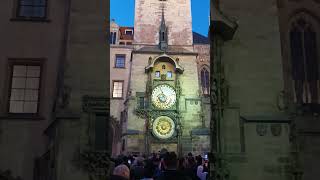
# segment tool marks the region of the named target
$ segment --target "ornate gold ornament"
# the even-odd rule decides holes
[[[151,97],[153,105],[158,108],[161,109],[167,109],[171,107],[175,104],[176,100],[176,93],[173,87],[172,87],[168,85],[164,84],[158,86],[153,89]]]
[[[160,139],[166,139],[171,138],[175,131],[175,125],[174,121],[170,118],[166,116],[161,116],[157,118],[156,118],[154,122],[153,123],[152,127],[152,131],[155,136]]]

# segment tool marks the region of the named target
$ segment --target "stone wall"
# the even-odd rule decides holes
[[[169,45],[192,45],[192,29],[191,6],[191,0],[162,1],[154,0],[136,0],[135,3],[135,29],[134,42],[137,44],[158,44],[160,22],[161,20],[162,8],[164,5],[164,12],[166,25],[168,26],[168,35]]]
[[[122,80],[124,81],[123,92],[123,98],[119,99],[111,99],[111,104],[110,109],[111,115],[115,117],[119,122],[120,120],[120,114],[124,109],[124,103],[127,97],[129,81],[130,71],[131,57],[132,47],[130,46],[120,47],[122,46],[112,46],[110,49],[110,68],[111,66],[110,75],[110,97],[112,97],[113,84],[112,84],[114,80]],[[115,66],[115,62],[117,53],[118,54],[125,55],[125,68],[114,68]]]
[[[271,1],[261,1],[247,0],[244,2],[235,2],[231,0],[221,1],[221,10],[231,18],[236,20],[239,26],[232,41],[227,42],[223,45],[222,54],[222,60],[224,64],[226,80],[229,86],[229,100],[231,105],[240,107],[241,114],[279,113],[277,107],[277,98],[279,94],[283,89],[280,37],[277,5],[275,0]]]
[[[56,84],[58,66],[63,52],[63,48],[65,28],[66,1],[52,1],[48,7],[48,18],[44,21],[24,21],[15,17],[18,1],[4,0],[0,2],[0,35],[1,39],[0,48],[0,169],[5,170],[9,169],[14,177],[20,176],[24,180],[32,180],[34,177],[34,171],[35,159],[45,154],[48,150],[46,146],[47,138],[44,133],[45,129],[52,120],[52,112],[56,95]],[[9,115],[8,112],[10,81],[11,76],[9,65],[14,59],[18,59],[24,62],[30,62],[31,58],[43,64],[42,69],[40,93],[39,114],[34,116],[25,116]]]
[[[108,6],[106,1],[95,0],[88,3],[85,1],[72,1],[70,9],[69,30],[67,46],[67,51],[66,64],[64,78],[64,85],[70,87],[70,97],[68,106],[63,109],[59,109],[57,113],[57,129],[59,130],[55,137],[57,144],[56,154],[57,158],[56,176],[58,180],[73,179],[85,180],[90,178],[78,167],[73,164],[78,162],[77,156],[80,152],[89,148],[92,150],[101,150],[101,146],[97,147],[98,138],[103,139],[107,136],[109,132],[99,132],[101,137],[95,137],[97,132],[96,123],[107,124],[109,119],[108,109],[109,105],[107,99],[109,98],[108,75],[110,64],[108,51],[109,51],[106,40],[106,23]],[[96,113],[102,116],[97,117]]]
[[[231,19],[237,22],[238,26],[237,30],[232,40],[224,42],[221,48],[221,58],[228,95],[220,126],[221,138],[221,149],[228,160],[230,173],[230,179],[276,179],[281,180],[288,179],[290,175],[288,168],[290,161],[289,120],[285,113],[278,108],[279,102],[278,96],[283,89],[282,63],[278,14],[277,1],[260,1],[248,0],[240,2],[236,2],[231,0],[225,0],[220,2],[221,11]]]

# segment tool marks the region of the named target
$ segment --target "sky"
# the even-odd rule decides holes
[[[133,28],[134,22],[134,0],[110,0],[110,20],[115,19],[116,22],[121,26],[132,26]],[[208,35],[209,21],[209,0],[191,0],[192,6],[192,21],[193,31],[194,31],[203,35],[206,36]]]

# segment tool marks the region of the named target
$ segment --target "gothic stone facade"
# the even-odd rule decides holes
[[[319,178],[319,172],[314,170],[316,166],[316,158],[319,153],[319,123],[317,123],[319,110],[319,42],[319,1],[290,1],[285,0],[271,1],[247,1],[237,2],[230,0],[219,1],[212,4],[212,13],[211,20],[213,30],[214,60],[215,65],[221,63],[219,72],[224,83],[220,84],[223,94],[223,115],[219,125],[220,132],[221,152],[227,160],[228,167],[222,167],[229,170],[228,176],[232,179],[315,179]],[[299,52],[305,54],[299,57]],[[307,67],[301,71],[300,67]],[[304,40],[298,41],[302,36]]]
[[[117,112],[117,118],[122,127],[124,127],[122,134],[121,153],[146,153],[157,152],[164,148],[184,154],[188,152],[201,153],[209,152],[209,130],[210,108],[209,100],[208,96],[209,92],[209,47],[208,42],[199,41],[193,36],[202,37],[198,34],[192,32],[191,17],[191,5],[189,0],[183,1],[143,1],[137,0],[135,6],[135,22],[133,44],[133,48],[131,53],[131,57],[126,56],[126,61],[131,64],[122,72],[130,72],[129,76],[121,76],[126,85],[123,89],[128,91],[124,95],[123,104],[117,104],[116,99],[111,102],[111,107],[117,108],[121,109],[123,105],[123,116]],[[151,101],[152,92],[157,86],[163,84],[167,84],[174,88],[177,95],[176,103],[168,109],[157,108],[155,104]],[[152,131],[153,123],[160,116],[167,116],[174,121],[174,133],[172,137],[164,140],[157,138]],[[158,43],[164,39],[160,39],[161,23],[166,36],[164,43],[167,47],[164,51]],[[111,48],[111,55],[118,54],[119,50],[124,48],[124,44]],[[206,84],[201,83],[201,71],[203,80]],[[163,65],[168,69],[162,70]],[[169,78],[167,72],[172,73]],[[179,7],[178,10],[174,8],[169,7]],[[112,74],[112,77],[120,77]]]

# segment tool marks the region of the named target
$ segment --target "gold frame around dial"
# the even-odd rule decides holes
[[[173,120],[170,117],[166,116],[159,116],[159,117],[155,119],[152,125],[152,131],[155,136],[160,139],[168,139],[172,137],[175,131],[175,124]]]
[[[151,96],[152,104],[156,107],[160,109],[168,109],[172,107],[176,102],[176,92],[173,87],[170,86],[166,84],[162,84],[157,86],[153,89]]]

